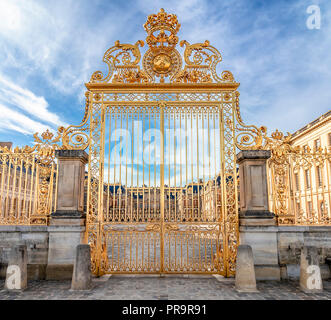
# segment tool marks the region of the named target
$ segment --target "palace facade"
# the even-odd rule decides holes
[[[293,180],[291,193],[293,194],[293,209],[297,212],[302,214],[322,217],[327,215],[330,219],[331,215],[330,211],[331,205],[331,165],[330,161],[319,161],[318,156],[310,160],[308,159],[302,170],[297,170],[292,164]],[[298,146],[303,148],[304,152],[310,153],[331,152],[331,111],[329,111],[297,131],[292,135],[291,142],[292,146]]]

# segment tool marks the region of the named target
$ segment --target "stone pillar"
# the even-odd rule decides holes
[[[46,278],[51,280],[72,279],[72,275],[76,252],[76,246],[84,242],[85,224],[84,201],[84,190],[85,166],[88,161],[88,156],[84,150],[57,150],[56,155],[58,159],[58,166],[57,201],[57,206],[56,211],[52,213],[50,225],[48,228],[49,234],[49,243],[48,264],[46,274]]]
[[[86,244],[82,244],[77,246],[75,263],[74,266],[74,270],[72,279],[72,283],[71,290],[87,290],[91,289],[92,285],[91,266],[91,261],[90,246]]]
[[[266,168],[267,160],[271,155],[271,151],[261,150],[246,150],[240,152],[237,156],[237,162],[239,165],[240,189],[239,221],[240,227],[240,244],[246,244],[251,246],[253,250],[256,280],[280,280],[280,270],[278,260],[277,234],[278,228],[276,225],[275,215],[269,211],[268,194],[267,173]]]
[[[8,290],[23,290],[27,288],[27,249],[26,245],[18,245],[12,247],[9,259],[6,275],[5,288]]]
[[[257,292],[254,266],[254,262],[252,248],[248,245],[238,245],[236,264],[235,287],[237,291],[242,292]]]
[[[88,161],[88,156],[85,151],[79,150],[56,150],[56,154],[58,161],[59,174],[58,178],[57,197],[57,206],[56,210],[52,215],[53,222],[57,219],[76,219],[85,218],[84,209],[84,188],[85,166]]]
[[[300,274],[300,288],[305,292],[319,292],[323,290],[323,286],[320,269],[318,251],[316,247],[308,246],[304,246],[301,251]]]

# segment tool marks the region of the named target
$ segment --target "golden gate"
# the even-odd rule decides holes
[[[260,148],[264,127],[245,126],[240,119],[238,85],[229,71],[223,71],[220,77],[215,69],[222,58],[217,49],[211,46],[208,41],[191,45],[186,41],[181,41],[179,46],[184,47],[184,67],[181,55],[177,50],[179,24],[176,16],[161,9],[158,14],[149,16],[144,28],[148,34],[146,40],[149,47],[141,60],[140,48],[145,44],[140,40],[135,44],[122,44],[118,41],[105,53],[103,61],[108,65],[108,73],[105,77],[100,71],[94,72],[88,85],[86,111],[83,123],[77,127],[71,126],[63,135],[80,146],[89,144],[89,157],[87,211],[87,241],[91,244],[93,272],[97,274],[112,273],[216,273],[228,276],[235,274],[235,260],[238,241],[238,184],[236,161],[237,148]]]

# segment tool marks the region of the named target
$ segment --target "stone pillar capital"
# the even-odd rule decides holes
[[[88,161],[88,154],[83,150],[56,150],[55,152],[55,156],[56,156],[58,160],[79,160],[86,164]]]
[[[247,160],[266,160],[270,158],[271,156],[271,151],[269,150],[241,150],[237,155],[237,163],[239,164],[244,161]]]

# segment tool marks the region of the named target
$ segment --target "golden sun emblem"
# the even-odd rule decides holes
[[[153,70],[158,73],[163,73],[161,74],[167,73],[170,71],[172,64],[171,59],[168,55],[164,54],[160,54],[156,56],[153,61]]]

